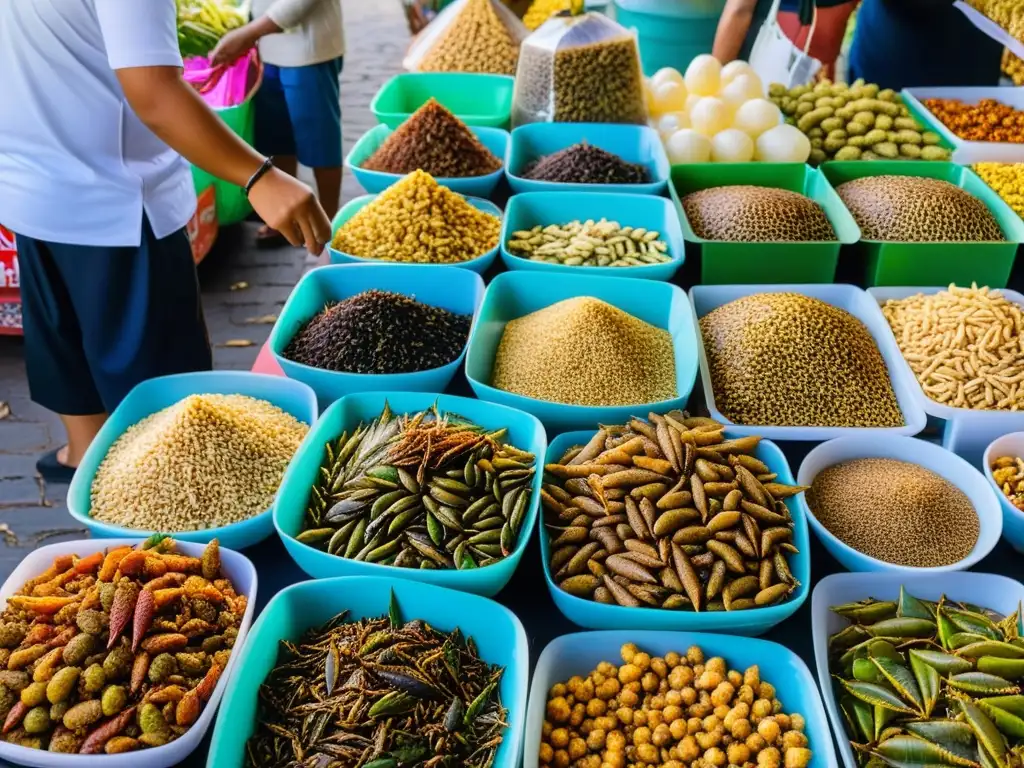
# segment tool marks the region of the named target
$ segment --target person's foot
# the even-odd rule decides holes
[[[68,446],[63,446],[44,455],[37,460],[36,469],[47,483],[60,483],[65,484],[70,483],[77,468],[67,464]]]
[[[262,248],[275,248],[288,245],[287,239],[278,231],[264,224],[259,229],[257,233],[256,240],[257,247]]]

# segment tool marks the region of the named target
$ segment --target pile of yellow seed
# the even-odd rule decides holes
[[[1006,163],[986,162],[977,164],[972,167],[979,177],[1001,197],[1019,216],[1024,217],[1024,163]]]
[[[813,758],[801,713],[785,714],[774,685],[761,679],[759,666],[729,670],[723,657],[706,658],[700,646],[692,646],[683,654],[673,651],[653,657],[630,642],[621,647],[621,666],[604,661],[585,677],[577,675],[549,690],[537,761],[544,768],[696,768],[754,767],[763,768],[806,768]]]
[[[531,4],[523,17],[524,25],[531,30],[535,30],[552,16],[563,11],[568,11],[573,14],[580,14],[584,8],[584,0],[534,0]]]
[[[933,472],[914,464],[887,458],[864,458],[841,463],[825,469],[814,478],[806,499],[817,520],[845,544],[870,557],[899,565],[915,567],[935,567],[953,564],[967,556],[976,544],[980,530],[977,513],[967,496],[956,486]]]
[[[267,510],[272,504],[286,468],[308,430],[308,426],[267,401],[241,395],[200,394],[190,396],[134,424],[112,445],[94,477],[91,492],[91,516],[100,521],[138,530],[153,530],[169,533],[205,529],[240,522]]]
[[[868,329],[854,316],[823,301],[795,293],[761,293],[740,298],[717,308],[699,320],[711,375],[715,404],[725,417],[736,424],[784,426],[894,427],[905,424],[883,358]]]
[[[882,308],[903,354],[928,397],[939,403],[954,407],[984,410],[1024,410],[1024,307],[1011,302],[998,291],[977,287],[965,288],[952,285],[948,289],[931,295],[918,294],[903,299],[886,301]]]
[[[500,218],[476,209],[462,197],[436,182],[429,174],[418,170],[408,175],[385,191],[337,230],[332,241],[332,247],[345,253],[369,259],[422,263],[453,263],[467,261],[480,256],[498,245],[501,225]]]
[[[646,404],[673,398],[677,393],[673,343],[670,334],[596,298],[580,297],[565,300],[510,322],[506,326],[497,351],[491,385],[500,389],[525,396],[558,403],[595,406]]]
[[[1024,42],[1024,8],[1018,0],[968,0],[969,4],[989,18],[1018,40]]]
[[[419,69],[425,72],[461,72],[515,75],[518,59],[520,42],[493,4],[496,0],[469,0],[464,7],[441,34],[420,64]]]

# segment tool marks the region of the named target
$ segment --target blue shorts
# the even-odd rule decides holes
[[[131,247],[95,247],[52,243],[17,236],[27,374],[32,400],[62,415],[89,415],[112,411],[135,385],[155,376],[212,369],[211,350],[202,311],[195,265],[185,229],[157,240],[147,220],[143,224],[142,244]]]
[[[300,163],[310,168],[334,168],[342,166],[342,140],[339,80],[343,64],[343,56],[323,63],[299,67],[281,67],[265,64],[262,84],[255,97],[255,147],[262,153],[271,156],[291,155],[297,157]]]

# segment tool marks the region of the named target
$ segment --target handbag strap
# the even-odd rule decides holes
[[[765,23],[777,24],[777,19],[781,4],[781,0],[773,0],[773,1],[768,13],[765,18]]]

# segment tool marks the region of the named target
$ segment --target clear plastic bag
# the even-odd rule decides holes
[[[601,13],[592,12],[577,16],[557,16],[550,19],[524,41],[521,48],[515,86],[512,117],[513,125],[535,122],[598,122],[644,124],[647,118],[638,46],[634,34]]]
[[[457,0],[442,11],[415,39],[402,64],[408,71],[486,73],[515,75],[521,43],[530,33],[515,14],[499,0]]]

